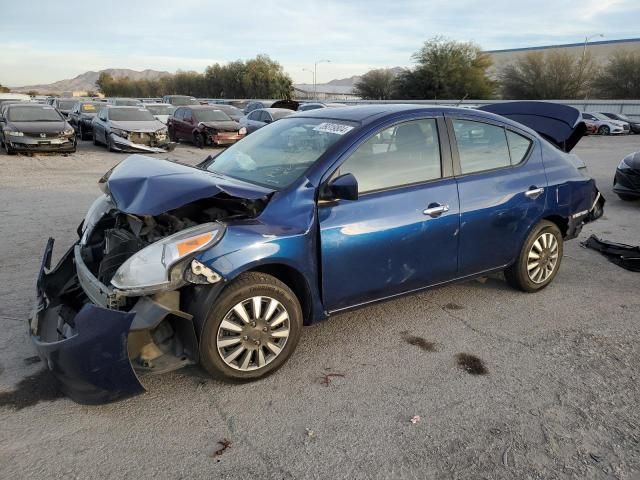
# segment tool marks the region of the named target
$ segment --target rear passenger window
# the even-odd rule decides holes
[[[509,150],[504,128],[484,123],[462,120],[453,120],[453,124],[456,138],[462,174],[466,174],[499,168],[511,165]]]
[[[357,150],[350,156],[340,168],[339,174],[351,173],[357,178],[360,193],[400,186],[441,178],[441,166],[440,151],[436,123],[435,119],[424,119],[402,123],[379,132],[359,146]]]
[[[507,130],[507,136],[509,148],[511,156],[511,164],[516,165],[522,162],[526,156],[532,143],[532,141],[525,137],[521,135],[511,131]]]

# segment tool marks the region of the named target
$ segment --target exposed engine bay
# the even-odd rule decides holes
[[[118,268],[131,256],[145,247],[179,231],[208,222],[246,219],[257,217],[264,207],[265,202],[261,200],[246,200],[220,194],[217,198],[200,200],[156,216],[147,215],[143,216],[124,213],[117,210],[112,210],[102,218],[90,233],[81,250],[83,259],[95,277],[107,286]]]

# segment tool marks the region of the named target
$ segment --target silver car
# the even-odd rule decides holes
[[[92,121],[93,133],[93,141],[95,145],[103,144],[111,151],[128,151],[158,153],[173,150],[175,144],[170,141],[167,128],[163,123],[154,118],[151,112],[143,107],[128,107],[106,106],[101,109]]]

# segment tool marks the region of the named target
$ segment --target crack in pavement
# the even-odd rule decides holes
[[[471,324],[466,320],[454,314],[449,310],[438,304],[434,302],[427,300],[427,302],[437,307],[451,317],[457,320],[462,323],[465,327],[478,334],[499,340],[508,343],[516,344],[522,346],[526,347],[534,351],[534,347],[527,343],[517,340],[512,339],[495,333],[487,332],[476,327]]]

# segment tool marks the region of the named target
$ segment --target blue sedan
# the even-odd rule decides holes
[[[99,180],[103,194],[94,202],[78,230],[79,237],[54,268],[50,266],[53,239],[48,241],[37,283],[38,305],[29,326],[34,345],[70,397],[85,404],[112,401],[143,392],[139,377],[199,363],[217,378],[252,381],[274,371],[294,353],[303,325],[323,320],[333,313],[428,288],[504,270],[507,283],[527,293],[545,289],[557,275],[562,259],[564,242],[577,236],[584,224],[602,215],[604,201],[579,158],[568,153],[586,130],[577,110],[551,104],[518,102],[485,108],[499,112],[404,105],[377,105],[314,110],[298,113],[267,126],[196,167],[132,154]]]

